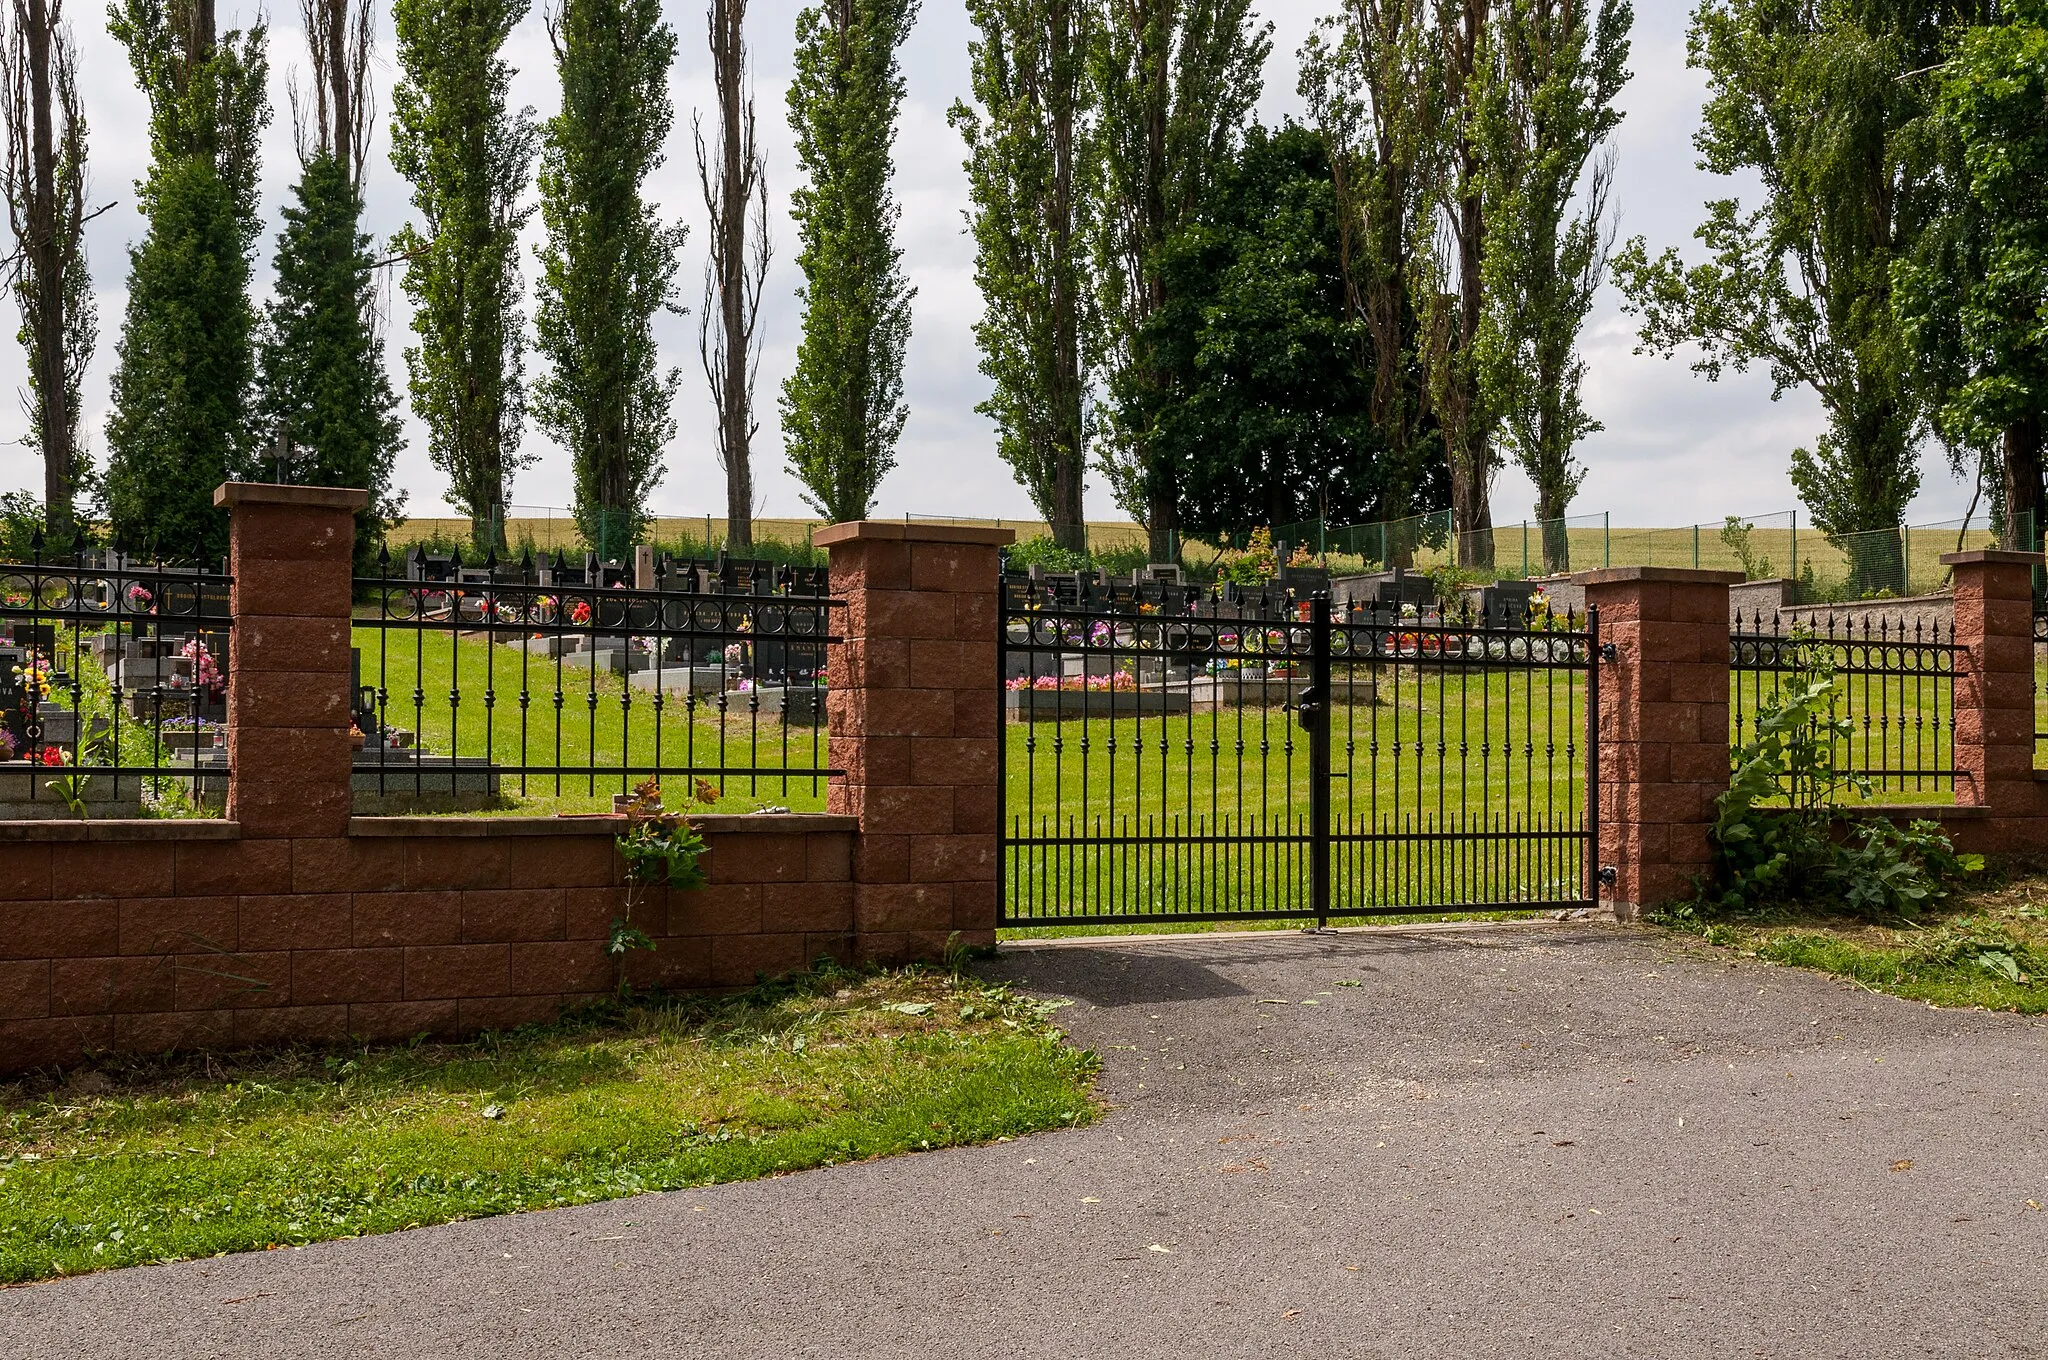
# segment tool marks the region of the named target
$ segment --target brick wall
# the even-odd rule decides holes
[[[74,1062],[93,1053],[464,1033],[540,1020],[614,988],[618,976],[604,946],[628,899],[614,842],[623,818],[370,818],[349,816],[348,677],[349,555],[359,491],[231,483],[216,498],[231,509],[232,607],[228,817],[222,821],[0,822],[0,1072]],[[732,989],[830,957],[846,960],[938,958],[956,930],[973,943],[992,943],[995,918],[996,550],[1010,531],[854,523],[818,535],[831,548],[835,593],[847,601],[846,641],[832,656],[828,730],[835,767],[827,815],[696,816],[710,847],[703,890],[640,892],[632,918],[657,944],[625,959],[632,983],[674,989]]]
[[[158,1052],[171,1048],[465,1033],[547,1019],[565,1005],[610,993],[618,978],[604,944],[627,903],[611,818],[419,818],[355,818],[341,837],[251,838],[230,822],[19,823],[0,826],[0,1055],[7,1070],[72,1062],[94,1051]],[[831,815],[695,817],[706,835],[711,886],[691,892],[640,889],[632,918],[658,946],[626,957],[630,981],[674,989],[734,988],[805,966],[820,956],[853,958],[853,819]]]

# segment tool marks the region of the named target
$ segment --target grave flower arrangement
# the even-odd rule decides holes
[[[1067,677],[1041,676],[1034,679],[1029,677],[1016,677],[1006,684],[1010,690],[1052,692],[1060,691],[1121,692],[1135,691],[1138,687],[1136,678],[1127,671],[1118,671],[1110,674],[1080,677]]]
[[[208,697],[214,697],[222,685],[222,676],[217,664],[206,644],[195,636],[179,649],[178,655],[191,662],[191,676],[189,682],[192,688],[203,691]],[[173,677],[173,687],[182,687],[182,677]]]
[[[585,599],[572,602],[569,613],[570,622],[575,626],[586,626],[591,622],[592,614],[591,603]]]

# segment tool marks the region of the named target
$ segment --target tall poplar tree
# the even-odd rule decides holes
[[[807,504],[833,522],[862,518],[870,511],[880,481],[895,464],[895,449],[908,413],[902,394],[902,365],[911,325],[911,298],[894,238],[900,211],[891,191],[893,142],[904,85],[896,53],[916,18],[917,0],[825,0],[800,12],[797,23],[796,73],[786,96],[806,184],[791,196],[798,232],[804,318],[795,369],[784,384],[780,405],[788,462],[808,490]]]
[[[1579,393],[1587,367],[1576,345],[1605,270],[1612,231],[1607,211],[1614,164],[1595,155],[1622,119],[1613,102],[1626,81],[1632,8],[1627,0],[1501,0],[1476,114],[1489,227],[1481,269],[1485,303],[1476,349],[1486,404],[1501,419],[1500,436],[1536,486],[1545,569],[1554,572],[1569,569],[1568,539],[1562,520],[1585,472],[1573,455],[1578,440],[1602,428],[1584,409]]]
[[[1437,508],[1448,484],[1420,361],[1419,316],[1415,296],[1417,240],[1433,209],[1432,189],[1444,110],[1432,39],[1432,0],[1352,0],[1338,15],[1325,21],[1301,49],[1299,91],[1330,152],[1346,310],[1362,340],[1354,364],[1371,382],[1371,416],[1383,450],[1380,482],[1387,512],[1395,519]],[[1394,563],[1407,565],[1414,545],[1396,542],[1387,546]]]
[[[0,127],[7,143],[0,178],[15,244],[13,287],[21,314],[20,336],[28,358],[28,444],[43,456],[46,524],[54,541],[67,542],[74,532],[74,497],[90,476],[90,463],[79,437],[80,383],[95,346],[97,325],[84,242],[86,167],[86,127],[76,81],[76,51],[59,0],[13,0],[0,40]]]
[[[533,209],[522,203],[536,144],[531,110],[508,110],[510,68],[500,55],[511,30],[527,10],[526,0],[395,0],[394,13],[401,80],[393,94],[392,162],[411,183],[419,222],[402,228],[392,244],[407,260],[404,287],[415,308],[412,325],[419,343],[405,351],[414,410],[428,427],[430,458],[449,478],[447,497],[471,522],[472,540],[481,551],[504,548],[503,510],[514,473],[532,460],[519,452],[524,400],[518,236]]]
[[[752,91],[747,85],[746,0],[712,0],[707,12],[707,30],[717,104],[716,157],[707,148],[700,121],[692,117],[696,157],[710,230],[703,309],[700,315],[699,353],[717,415],[717,453],[727,478],[727,545],[740,548],[751,547],[753,504],[752,441],[759,428],[753,400],[760,353],[757,328],[761,298],[771,256],[764,157],[758,145]]]
[[[561,111],[542,126],[540,192],[544,228],[536,326],[538,346],[552,367],[536,384],[537,419],[570,453],[575,476],[575,512],[586,541],[614,557],[637,539],[647,519],[647,496],[661,476],[663,451],[677,429],[671,409],[680,371],[661,368],[651,326],[656,312],[674,306],[673,281],[687,228],[662,224],[644,197],[645,179],[663,163],[663,146],[673,121],[666,80],[676,50],[675,34],[662,22],[659,0],[566,0],[547,23],[563,93]]]
[[[1062,548],[1083,552],[1087,546],[1083,496],[1087,450],[1084,420],[1093,336],[1093,279],[1087,247],[1092,178],[1087,53],[1093,23],[1089,0],[970,0],[969,12],[982,37],[969,46],[976,108],[956,101],[948,118],[967,140],[971,230],[976,242],[976,276],[985,310],[975,329],[982,353],[981,371],[994,382],[994,393],[977,408],[997,423],[999,454],[1009,463]]]
[[[1153,352],[1152,323],[1167,305],[1160,253],[1175,232],[1199,215],[1231,168],[1258,94],[1272,30],[1253,21],[1250,0],[1104,0],[1088,60],[1098,115],[1096,144],[1100,208],[1091,225],[1103,328],[1108,418],[1097,442],[1098,465],[1122,508],[1146,525],[1153,560],[1168,561],[1178,549],[1179,469],[1155,447],[1149,431],[1173,397],[1166,369]]]
[[[131,249],[127,307],[113,382],[105,497],[115,536],[132,547],[153,546],[164,553],[220,555],[226,547],[225,515],[211,504],[214,487],[246,467],[250,454],[255,312],[247,294],[250,259],[257,231],[257,160],[260,131],[269,119],[264,25],[217,35],[213,0],[129,0],[110,12],[109,29],[127,48],[139,84],[150,100],[151,169],[136,190],[148,224],[144,239]]]
[[[293,96],[301,173],[275,255],[276,283],[261,337],[259,412],[266,446],[259,454],[284,466],[295,482],[367,489],[371,504],[357,516],[356,557],[358,571],[369,571],[383,529],[399,509],[390,481],[402,438],[375,318],[372,241],[362,230],[362,158],[370,115],[368,81],[373,13],[367,0],[301,0],[312,69],[310,126]]]
[[[2041,281],[2048,276],[2048,210],[2043,207],[2043,184],[2048,182],[2048,0],[1998,0],[1974,23],[1956,30],[1946,62],[1913,78],[1929,83],[1932,108],[1920,144],[1940,205],[1914,251],[1898,260],[1893,271],[1894,301],[1912,357],[1916,384],[1931,408],[1932,425],[1949,447],[1959,473],[1979,475],[1990,484],[2007,547],[2038,551],[2044,527],[2044,441],[2048,441],[2048,304]]]
[[[1827,427],[1813,448],[1792,452],[1791,477],[1818,528],[1835,537],[1897,526],[1919,486],[1918,443],[1923,414],[1891,297],[1893,261],[1911,254],[1931,201],[1906,145],[1917,133],[1929,86],[1907,74],[1940,63],[1942,6],[1930,0],[1863,0],[1823,5],[1806,0],[1703,0],[1693,17],[1688,62],[1706,72],[1709,94],[1695,142],[1704,168],[1723,176],[1754,175],[1762,181],[1761,200],[1749,208],[1734,196],[1709,202],[1696,235],[1709,260],[1687,267],[1674,248],[1653,259],[1639,237],[1616,256],[1613,270],[1631,309],[1641,316],[1641,346],[1669,356],[1688,343],[1700,346],[1694,369],[1715,380],[1725,368],[1767,363],[1777,396],[1799,385],[1813,389],[1826,411]],[[1852,561],[1855,585],[1898,585],[1904,566],[1896,536],[1887,536]]]

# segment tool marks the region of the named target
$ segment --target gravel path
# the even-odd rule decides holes
[[[1621,927],[1572,924],[1306,935],[1273,933],[1008,946],[988,972],[1076,1003],[1062,1014],[1076,1038],[1102,1051],[1111,1114],[1091,1128],[728,1186],[0,1291],[0,1357],[846,1357],[1593,1357],[2048,1357],[2048,1210],[2048,1119],[2048,1022],[1931,1010],[1801,972],[1728,962],[1689,943]]]

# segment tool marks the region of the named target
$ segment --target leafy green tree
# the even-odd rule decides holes
[[[536,142],[531,110],[508,110],[510,68],[500,54],[511,30],[527,10],[526,0],[394,0],[400,81],[393,94],[392,162],[413,185],[413,203],[421,220],[400,230],[392,244],[408,261],[403,285],[415,308],[412,324],[419,343],[406,351],[413,408],[428,428],[430,458],[450,479],[448,498],[470,521],[478,550],[504,549],[503,510],[514,473],[532,460],[519,452],[524,400],[518,235],[533,211],[522,203]]]
[[[893,233],[900,213],[890,188],[896,119],[905,87],[896,55],[916,16],[916,0],[830,0],[802,10],[797,21],[796,73],[787,95],[799,162],[809,181],[792,195],[792,212],[798,227],[805,313],[795,369],[784,384],[780,405],[788,458],[814,510],[835,522],[867,515],[882,477],[895,465],[895,447],[908,414],[902,393],[902,364],[911,326],[910,299]]]
[[[264,451],[300,483],[361,488],[371,492],[370,505],[357,516],[355,560],[359,573],[371,572],[383,530],[397,515],[403,498],[390,486],[394,461],[403,444],[396,400],[385,371],[383,343],[375,325],[372,239],[362,232],[361,151],[366,131],[370,7],[347,0],[308,0],[303,7],[315,76],[312,86],[314,126],[300,129],[301,176],[286,209],[274,261],[276,280],[260,339],[258,412],[269,448]]]
[[[536,413],[541,425],[569,449],[575,470],[575,512],[586,540],[613,556],[638,539],[647,521],[647,496],[661,476],[663,452],[677,429],[672,410],[680,370],[662,370],[651,327],[656,312],[675,306],[673,281],[688,228],[664,225],[644,198],[645,179],[663,163],[663,146],[674,119],[666,81],[677,48],[674,33],[662,22],[659,0],[567,0],[548,25],[563,91],[562,110],[541,128],[541,216],[548,237],[541,247],[536,338],[552,369],[536,384]]]
[[[1606,217],[1614,162],[1593,157],[1622,119],[1612,103],[1626,81],[1632,6],[1625,0],[1505,0],[1497,12],[1476,119],[1489,228],[1481,270],[1486,305],[1475,343],[1486,406],[1499,414],[1503,441],[1536,485],[1545,567],[1552,572],[1568,570],[1568,539],[1562,521],[1585,473],[1572,452],[1581,438],[1600,429],[1579,400],[1586,367],[1576,343],[1604,274],[1612,232]]]
[[[1762,202],[1750,209],[1734,196],[1710,202],[1695,235],[1711,258],[1687,267],[1673,248],[1654,260],[1639,237],[1615,257],[1614,272],[1632,310],[1641,316],[1641,348],[1669,356],[1688,343],[1700,347],[1694,369],[1711,379],[1757,362],[1768,364],[1776,396],[1803,384],[1820,396],[1829,424],[1814,448],[1793,451],[1791,475],[1818,528],[1835,537],[1898,525],[1919,485],[1918,438],[1922,414],[1891,296],[1893,262],[1911,253],[1930,206],[1908,149],[1924,110],[1924,83],[1904,77],[1939,61],[1943,7],[1928,0],[1703,0],[1693,17],[1688,62],[1706,72],[1710,92],[1695,140],[1703,168],[1724,176],[1754,175],[1762,181]],[[1895,545],[1889,556],[1858,553],[1858,585],[1894,583],[1904,571]]]
[[[1097,114],[1095,146],[1099,203],[1090,225],[1103,328],[1107,418],[1096,442],[1098,464],[1119,504],[1147,527],[1153,560],[1168,561],[1178,549],[1181,469],[1161,453],[1147,421],[1170,402],[1167,372],[1151,348],[1152,319],[1168,305],[1159,256],[1169,238],[1200,215],[1220,179],[1228,174],[1258,95],[1272,30],[1252,19],[1250,0],[1104,0],[1088,58]]]
[[[225,515],[211,505],[214,487],[245,469],[250,458],[255,312],[248,296],[249,261],[258,226],[256,173],[259,136],[268,119],[266,33],[261,24],[217,38],[210,0],[130,0],[110,13],[109,29],[127,48],[139,83],[150,100],[151,169],[136,189],[149,228],[131,252],[127,307],[113,382],[105,497],[116,539],[170,553],[222,554],[226,539]]]
[[[1218,180],[1207,212],[1171,236],[1157,257],[1167,305],[1151,320],[1147,344],[1163,369],[1172,398],[1146,417],[1159,454],[1181,470],[1177,521],[1188,531],[1243,541],[1253,529],[1313,517],[1354,521],[1385,516],[1390,496],[1410,494],[1405,477],[1388,463],[1372,418],[1373,375],[1357,365],[1362,322],[1346,309],[1341,216],[1327,145],[1315,130],[1291,123],[1277,130],[1251,127],[1235,166]]]
[[[394,394],[385,371],[382,340],[371,324],[374,289],[371,239],[359,230],[362,197],[331,152],[323,149],[308,160],[287,208],[275,258],[276,280],[262,339],[260,414],[293,480],[308,484],[363,488],[371,492],[371,506],[357,516],[356,560],[359,571],[371,569],[384,527],[397,517],[402,499],[391,487],[394,460],[403,443]]]
[[[1427,384],[1420,363],[1419,316],[1415,298],[1417,241],[1433,209],[1432,186],[1445,111],[1432,38],[1432,0],[1353,0],[1309,37],[1300,54],[1299,90],[1329,149],[1347,310],[1362,340],[1355,367],[1370,379],[1372,420],[1382,447],[1379,480],[1386,517],[1397,518],[1434,508],[1446,493],[1440,441],[1433,425]]]
[[[2048,303],[2042,299],[2042,280],[2048,277],[2048,211],[2043,208],[2043,185],[2048,183],[2048,4],[2040,0],[2003,0],[1985,22],[1959,29],[1945,63],[1922,76],[1936,84],[1923,147],[1941,205],[1914,252],[1894,264],[1894,297],[1936,427],[1963,465],[1989,464],[2008,546],[2038,550],[2044,525],[2043,442],[2048,419]]]
[[[976,244],[976,277],[986,308],[975,329],[982,353],[981,371],[995,383],[991,397],[977,408],[998,425],[998,449],[1051,527],[1053,540],[1064,550],[1087,550],[1083,495],[1087,452],[1085,416],[1093,322],[1093,284],[1086,242],[1091,204],[1086,57],[1093,17],[1086,0],[970,0],[969,11],[982,37],[970,46],[976,108],[956,101],[948,118],[967,140],[972,229]]]
[[[21,314],[20,338],[27,352],[30,426],[25,442],[43,456],[47,524],[53,539],[68,543],[73,533],[75,495],[90,482],[91,464],[79,437],[80,384],[96,344],[97,318],[84,244],[86,163],[86,128],[76,80],[76,49],[59,0],[14,0],[0,40],[0,127],[6,143],[0,183],[16,245],[14,289]]]

